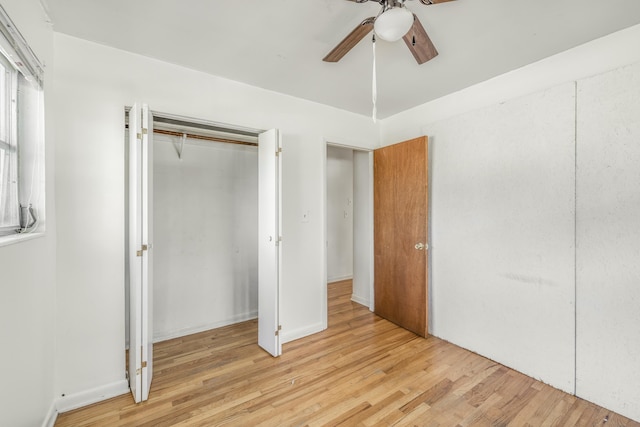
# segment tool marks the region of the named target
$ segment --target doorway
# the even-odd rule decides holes
[[[325,176],[325,243],[326,283],[352,279],[352,291],[351,300],[373,310],[374,304],[373,279],[373,152],[359,148],[331,143],[327,143],[326,149]]]

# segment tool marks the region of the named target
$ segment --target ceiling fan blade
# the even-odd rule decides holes
[[[418,64],[422,64],[437,56],[438,53],[417,16],[414,13],[414,21],[413,25],[407,34],[403,38],[406,44],[416,60]]]
[[[426,5],[442,3],[446,2],[455,1],[453,0],[420,0],[421,2],[422,3]]]
[[[322,60],[326,62],[337,62],[370,32],[373,30],[373,23],[375,19],[373,16],[364,20],[348,35],[328,54]]]

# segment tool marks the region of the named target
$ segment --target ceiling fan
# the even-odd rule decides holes
[[[368,1],[375,1],[383,7],[376,17],[370,17],[365,19],[330,52],[322,61],[329,62],[337,62],[370,32],[375,29],[375,35],[386,41],[397,41],[402,37],[418,64],[423,64],[439,54],[416,15],[412,13],[404,6],[405,0],[347,0],[358,3],[364,3]],[[424,6],[446,2],[453,0],[419,0]]]

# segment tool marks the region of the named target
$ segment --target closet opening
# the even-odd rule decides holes
[[[154,249],[154,307],[153,342],[162,341],[256,318],[258,313],[258,170],[257,135],[179,121],[156,115],[154,119]]]

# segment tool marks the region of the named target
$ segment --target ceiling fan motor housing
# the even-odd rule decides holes
[[[376,18],[374,25],[375,33],[382,39],[391,42],[397,41],[405,35],[409,31],[413,24],[414,20],[413,14],[408,10],[401,6],[396,6],[384,11],[381,15]]]

